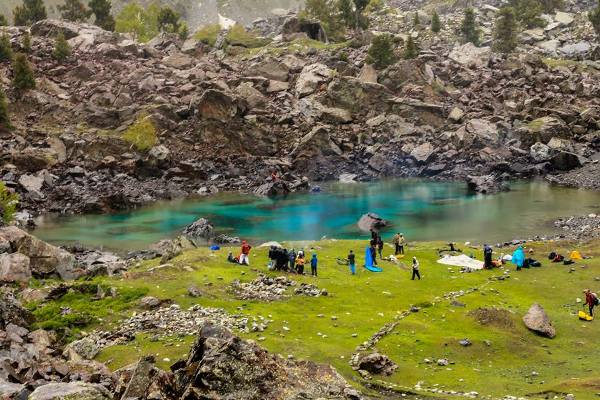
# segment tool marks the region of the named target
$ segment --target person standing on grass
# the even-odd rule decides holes
[[[395,255],[401,254],[400,253],[400,233],[396,233],[393,238],[393,242],[395,249]]]
[[[593,317],[593,308],[600,303],[600,301],[597,295],[596,294],[591,292],[589,288],[584,290],[585,298],[586,302],[585,300],[584,306],[588,304],[589,310],[589,315]]]
[[[402,232],[399,235],[399,253],[397,253],[403,255],[405,254],[404,249],[406,242],[406,240]]]
[[[311,263],[311,275],[315,277],[317,277],[317,269],[318,263],[317,254],[315,253],[312,254]]]
[[[296,256],[296,252],[294,248],[293,247],[289,253],[288,252],[289,260],[289,271],[293,271],[295,267]]]
[[[380,259],[383,260],[383,255],[382,255],[384,244],[383,240],[382,239],[380,235],[377,240],[377,249],[379,256]]]
[[[492,269],[493,265],[492,260],[493,252],[492,248],[488,244],[484,244],[484,268],[487,269]]]
[[[300,254],[296,259],[296,270],[297,274],[303,275],[304,273],[304,268],[305,262],[304,257],[300,257]]]
[[[377,259],[376,255],[377,255],[376,245],[375,243],[371,243],[371,245],[369,249],[373,263],[373,265],[377,265]]]
[[[419,269],[420,267],[419,263],[416,257],[413,257],[412,264],[412,278],[410,279],[414,280],[416,276],[419,280],[421,280]]]
[[[347,255],[348,264],[350,268],[352,275],[355,275],[356,271],[355,264],[356,266],[355,259],[355,255],[352,250],[350,250],[348,256]]]
[[[240,258],[239,259],[239,263],[242,264],[249,265],[249,254],[252,247],[244,240],[242,243],[241,250]]]

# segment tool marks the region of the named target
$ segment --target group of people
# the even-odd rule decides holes
[[[300,274],[304,274],[304,269],[307,262],[304,249],[300,249],[297,253],[295,249],[288,250],[288,249],[273,245],[270,249],[268,257],[271,261],[270,265],[273,270],[290,272]],[[311,275],[316,277],[318,274],[318,257],[314,249],[312,255],[309,261],[311,269]]]

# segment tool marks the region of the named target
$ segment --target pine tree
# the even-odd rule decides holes
[[[180,22],[180,17],[174,10],[168,7],[161,8],[157,18],[158,26],[161,32],[175,33],[179,32]]]
[[[3,14],[0,14],[0,26],[8,26],[8,22],[6,18]]]
[[[365,29],[368,27],[368,18],[365,17],[364,13],[366,9],[370,2],[370,0],[353,0],[355,11],[355,25],[356,29],[360,28]]]
[[[560,10],[564,8],[564,1],[562,0],[540,0],[544,13],[549,14],[555,12],[556,10]]]
[[[88,5],[95,17],[95,24],[105,30],[110,31],[115,31],[115,21],[110,12],[112,6],[110,0],[90,0]]]
[[[10,41],[10,39],[6,33],[4,33],[0,38],[0,62],[6,61],[10,61],[12,59],[13,55],[12,47]]]
[[[87,20],[91,15],[92,11],[88,9],[80,0],[66,0],[65,4],[57,7],[61,14],[62,18],[69,21],[78,22],[83,22]]]
[[[22,53],[17,53],[14,59],[13,64],[13,87],[17,93],[21,93],[26,90],[35,88],[36,84],[32,68],[27,59],[26,55]]]
[[[600,0],[598,0],[598,4],[597,7],[588,13],[588,17],[598,37],[599,36],[600,38]]]
[[[19,200],[19,196],[7,188],[4,182],[0,181],[0,226],[5,225],[9,223],[13,220]]]
[[[461,32],[463,36],[464,41],[473,43],[476,46],[478,46],[480,42],[479,34],[479,30],[477,26],[474,9],[472,8],[465,9],[464,18],[461,27]]]
[[[0,89],[0,131],[9,129],[12,127],[10,121],[10,119],[8,113],[8,107],[5,94],[4,93],[1,87]]]
[[[393,37],[389,34],[385,33],[374,37],[367,54],[367,63],[372,64],[376,67],[382,69],[392,65],[396,61],[394,51],[394,46],[395,48]]]
[[[53,51],[53,56],[57,61],[62,62],[68,58],[71,54],[71,49],[62,32],[60,32],[56,38],[55,47]]]
[[[546,21],[540,17],[543,12],[543,7],[539,0],[512,0],[508,3],[514,9],[516,17],[524,27],[530,29],[536,27],[542,27],[546,25]]]
[[[32,49],[31,36],[28,31],[24,33],[21,44],[21,47],[24,53],[30,53]]]
[[[405,46],[403,56],[404,59],[413,59],[417,57],[419,52],[417,47],[411,35],[408,35],[408,38],[405,44]]]
[[[338,10],[337,5],[331,0],[305,0],[305,9],[301,15],[304,15],[311,19],[316,19],[320,21],[327,35],[331,39],[335,39],[341,37],[344,31],[343,22]]]
[[[432,15],[431,22],[431,31],[435,33],[436,33],[440,32],[441,28],[441,22],[439,18],[439,16],[435,10],[434,10]]]
[[[337,7],[340,13],[340,17],[341,17],[346,27],[350,28],[355,26],[355,13],[352,0],[338,0],[338,4]]]
[[[414,13],[413,22],[413,26],[415,27],[419,27],[420,25],[420,21],[418,11]]]
[[[19,26],[30,25],[36,22],[47,18],[47,12],[43,0],[23,0],[23,4],[16,7],[13,11],[13,16],[15,25]]]
[[[178,35],[181,40],[187,40],[189,36],[189,29],[187,23],[183,22],[180,26]]]
[[[518,28],[516,19],[515,10],[511,7],[503,7],[498,12],[495,23],[494,32],[494,39],[493,46],[494,50],[503,53],[510,53],[517,47],[517,30]]]

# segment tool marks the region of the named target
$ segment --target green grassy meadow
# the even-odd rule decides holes
[[[374,347],[388,356],[400,367],[389,377],[374,376],[371,383],[399,392],[418,393],[433,397],[450,398],[454,396],[434,391],[478,392],[481,398],[501,398],[506,395],[542,399],[573,393],[577,399],[594,399],[600,391],[600,371],[596,366],[600,353],[599,343],[600,321],[586,323],[578,320],[575,313],[582,307],[575,300],[583,297],[582,290],[588,287],[595,291],[600,290],[600,252],[596,243],[581,245],[566,242],[533,244],[534,257],[543,262],[543,267],[516,272],[511,264],[506,265],[510,278],[503,280],[494,279],[505,274],[503,269],[460,274],[459,268],[436,264],[438,243],[421,243],[409,246],[404,263],[379,262],[385,272],[372,273],[357,265],[358,275],[352,276],[347,267],[336,263],[336,257],[345,257],[350,248],[357,252],[357,264],[363,262],[365,241],[325,241],[304,244],[308,253],[313,246],[320,258],[319,277],[289,275],[295,281],[311,283],[328,290],[330,296],[310,297],[292,295],[284,300],[269,303],[235,299],[230,289],[232,280],[251,281],[261,272],[276,276],[282,273],[267,272],[267,248],[253,248],[250,267],[233,265],[226,261],[228,248],[213,252],[205,248],[187,252],[159,268],[159,260],[144,262],[119,278],[97,278],[91,283],[117,288],[121,296],[90,303],[88,294],[73,294],[53,303],[31,306],[41,326],[51,321],[54,327],[72,322],[53,319],[48,309],[67,306],[90,317],[77,326],[71,325],[70,335],[76,335],[94,328],[109,329],[120,320],[137,311],[137,298],[146,295],[172,300],[184,308],[197,304],[272,320],[265,332],[244,333],[240,336],[255,340],[272,352],[334,365],[352,384],[364,390],[366,384],[348,363],[357,346],[366,341],[385,324],[392,322],[414,305],[421,309],[397,321],[398,325]],[[128,365],[144,354],[156,354],[159,366],[166,368],[178,358],[185,357],[194,337],[173,337],[153,342],[147,334],[139,334],[133,342],[104,349],[96,358],[115,369]],[[542,305],[555,325],[558,335],[553,339],[542,338],[527,330],[520,319],[534,301]],[[567,255],[575,248],[594,258],[569,266],[547,262],[546,256],[551,249]],[[410,281],[410,257],[417,256],[421,264],[422,281]],[[194,283],[204,294],[198,298],[189,297],[186,289]],[[482,250],[459,246],[466,253],[482,258]],[[466,338],[472,342],[472,346],[464,347],[457,342]],[[438,366],[437,360],[445,358],[451,363],[446,366]],[[468,293],[455,298],[448,294],[462,290]],[[480,308],[495,309],[482,316]],[[391,254],[392,248],[387,246],[383,256]]]

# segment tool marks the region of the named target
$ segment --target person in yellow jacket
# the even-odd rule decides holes
[[[297,257],[296,260],[296,272],[299,274],[303,275],[304,273],[304,269],[305,261],[304,257]]]

